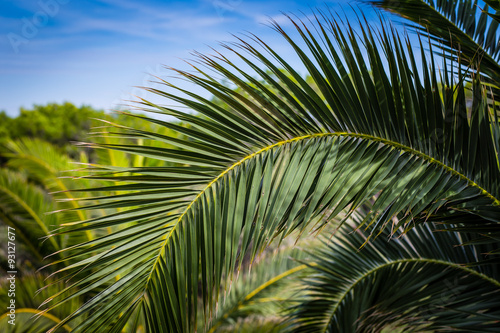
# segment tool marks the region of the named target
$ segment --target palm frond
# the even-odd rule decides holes
[[[38,261],[39,265],[42,261],[44,256],[47,256],[61,249],[61,237],[54,237],[42,242],[43,238],[48,235],[50,230],[56,227],[59,223],[56,215],[47,215],[46,213],[54,210],[54,202],[38,187],[32,184],[28,183],[25,175],[5,169],[0,169],[0,221],[4,224],[14,228],[17,236],[21,241],[18,245],[26,247],[30,259]]]
[[[51,231],[57,228],[59,224],[85,220],[90,217],[86,211],[78,210],[77,193],[68,191],[75,188],[75,183],[72,178],[75,173],[70,173],[69,170],[73,170],[78,167],[74,160],[60,150],[57,146],[39,139],[24,138],[16,140],[8,140],[3,145],[1,155],[7,158],[6,166],[15,170],[20,170],[26,173],[30,182],[37,184],[47,192],[46,197],[54,202],[52,209],[44,212],[44,214],[54,211],[59,211],[57,218],[59,223],[51,225],[47,230]],[[61,247],[68,247],[94,238],[91,232],[89,231],[81,235],[67,235],[62,238],[63,242]],[[84,181],[80,181],[80,186],[95,187],[105,183],[97,181]],[[49,231],[42,236],[50,235]]]
[[[284,322],[283,310],[289,307],[297,293],[293,287],[297,282],[298,277],[308,273],[307,265],[301,264],[296,260],[304,260],[307,255],[306,249],[312,246],[303,241],[296,248],[289,245],[283,245],[272,251],[267,252],[263,257],[253,262],[252,269],[231,284],[223,303],[208,326],[204,331],[213,332],[233,331],[251,317],[252,324],[259,321],[267,322],[270,317],[274,326],[278,322]],[[312,244],[318,245],[317,241]]]
[[[474,247],[456,247],[462,240],[460,234],[451,232],[435,232],[441,229],[431,224],[417,226],[405,234],[398,231],[395,239],[387,240],[390,234],[386,231],[360,251],[355,253],[366,241],[368,232],[353,231],[354,226],[346,225],[334,242],[328,242],[314,254],[311,267],[315,272],[304,279],[302,288],[307,288],[308,292],[304,298],[294,309],[289,329],[296,332],[380,332],[389,325],[398,326],[405,332],[437,331],[442,332],[495,332],[500,322],[500,282],[497,267],[493,272],[477,267],[467,267],[467,263],[477,260],[479,249]]]
[[[484,2],[490,6],[490,7],[496,11],[500,11],[500,1],[496,0],[484,0]]]
[[[182,125],[153,119],[149,121],[186,135],[190,140],[180,140],[140,129],[120,127],[128,136],[172,144],[180,149],[136,144],[93,144],[89,146],[116,150],[173,163],[174,166],[134,168],[99,167],[89,179],[106,179],[124,183],[107,189],[133,191],[124,195],[99,197],[100,204],[87,207],[92,209],[121,208],[127,210],[66,225],[70,233],[112,227],[118,231],[67,250],[69,259],[83,259],[59,272],[70,277],[74,284],[66,290],[77,294],[103,287],[101,291],[57,327],[85,314],[89,318],[74,328],[74,332],[99,331],[117,332],[140,308],[151,332],[186,332],[195,330],[200,301],[207,318],[211,317],[222,294],[220,284],[232,277],[246,255],[252,259],[273,241],[315,225],[319,228],[340,213],[350,214],[365,201],[373,199],[373,207],[364,220],[375,236],[396,220],[395,229],[412,226],[431,218],[444,219],[457,215],[467,221],[467,215],[486,227],[500,223],[500,187],[497,130],[483,86],[475,81],[473,111],[467,109],[463,85],[450,80],[457,75],[462,80],[464,75],[444,69],[443,84],[438,84],[433,56],[422,52],[423,64],[430,57],[430,67],[418,68],[410,42],[383,28],[378,32],[361,24],[358,33],[320,13],[309,27],[298,20],[290,20],[302,39],[296,42],[277,23],[273,26],[289,43],[319,90],[315,90],[297,71],[270,46],[255,36],[227,48],[269,85],[262,85],[245,67],[232,62],[221,53],[211,57],[200,55],[194,68],[197,73],[178,71],[179,75],[211,93],[229,106],[229,111],[205,98],[165,82],[166,90],[149,89],[154,93],[180,103],[204,117],[143,100],[143,110],[176,117]],[[227,87],[203,70],[202,64],[242,89],[248,96]],[[56,306],[61,306],[69,299],[55,294]]]
[[[75,168],[74,161],[59,148],[52,144],[39,139],[24,138],[16,140],[7,140],[3,145],[1,155],[7,158],[7,166],[17,170],[22,170],[28,172],[30,177],[35,181],[44,186],[49,191],[59,191],[66,190],[67,186],[71,186],[70,182],[65,184],[57,180],[66,171]]]
[[[44,332],[48,330],[63,319],[77,309],[80,304],[84,302],[83,297],[75,298],[64,307],[59,308],[50,313],[44,313],[40,315],[39,307],[45,299],[65,288],[65,282],[59,282],[40,273],[35,273],[20,277],[16,275],[15,304],[16,308],[14,317],[9,316],[10,312],[9,309],[2,311],[0,315],[0,325],[2,325],[2,332],[9,333],[37,333]],[[10,281],[6,279],[2,279],[0,286],[0,302],[5,310],[11,299],[14,299],[9,296]],[[71,332],[72,326],[65,325],[55,332],[61,333],[64,332]],[[13,318],[15,325],[7,323]]]
[[[500,52],[499,20],[497,17],[499,8],[497,0],[481,4],[477,1],[464,0],[361,0],[399,15],[415,23],[406,25],[424,35],[430,34],[430,38],[434,41],[434,46],[445,51],[444,56],[453,59],[460,55],[463,65],[473,67],[488,77],[483,80],[492,84],[495,98],[500,96]]]

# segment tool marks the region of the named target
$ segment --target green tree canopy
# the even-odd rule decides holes
[[[11,118],[4,112],[0,113],[0,136],[8,137],[14,139],[26,137],[38,138],[59,145],[65,145],[70,141],[79,141],[86,137],[92,125],[92,118],[106,118],[104,111],[95,109],[87,105],[83,105],[78,107],[71,103],[66,102],[62,104],[52,103],[45,105],[34,105],[32,109],[21,108],[20,113],[17,117]]]

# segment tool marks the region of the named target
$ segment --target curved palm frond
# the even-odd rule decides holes
[[[1,155],[7,158],[6,166],[15,170],[20,170],[27,173],[29,180],[34,183],[39,185],[48,192],[47,196],[54,202],[52,210],[43,212],[44,215],[57,210],[61,213],[57,214],[58,223],[50,226],[48,230],[53,231],[59,224],[85,220],[90,217],[86,211],[78,210],[77,196],[75,192],[68,191],[75,188],[75,183],[67,170],[75,169],[76,161],[72,160],[69,156],[65,154],[56,146],[48,142],[39,139],[24,138],[16,140],[9,140],[3,143]],[[62,238],[61,248],[68,247],[95,238],[89,230],[84,234],[78,234],[67,235]],[[105,184],[101,182],[95,181],[82,181],[80,186],[94,187]],[[47,232],[42,236],[47,236],[51,232]]]
[[[27,172],[33,180],[44,186],[49,191],[64,191],[75,182],[69,182],[65,183],[57,177],[63,176],[63,172],[74,168],[74,161],[57,147],[50,143],[39,139],[23,138],[16,140],[9,140],[3,143],[1,155],[7,158],[7,166],[17,170],[22,170]]]
[[[499,27],[500,21],[498,17],[500,8],[497,1],[486,1],[486,4],[481,4],[477,1],[465,0],[361,0],[399,15],[415,23],[407,25],[413,30],[425,35],[430,34],[435,46],[445,50],[444,56],[456,59],[456,54],[460,54],[462,62],[465,66],[471,66],[478,69],[481,73],[487,76],[483,81],[491,83],[496,101],[500,95],[500,34]]]
[[[199,302],[203,303],[206,315],[212,313],[224,288],[221,283],[230,279],[246,255],[252,259],[275,239],[281,239],[294,231],[302,232],[314,224],[319,228],[343,211],[347,216],[369,198],[375,202],[362,223],[372,226],[374,236],[396,221],[395,228],[412,226],[428,219],[449,219],[458,215],[465,224],[471,220],[485,228],[492,228],[500,222],[500,184],[498,156],[498,123],[487,102],[485,90],[475,79],[472,111],[467,109],[463,85],[450,82],[453,73],[445,69],[443,86],[439,84],[431,53],[430,68],[417,66],[410,42],[383,28],[380,32],[360,24],[358,33],[320,13],[310,28],[298,21],[290,19],[302,39],[296,42],[277,23],[273,26],[289,43],[320,91],[313,89],[291,65],[256,36],[250,37],[258,46],[242,40],[234,46],[224,45],[249,68],[233,62],[220,53],[212,57],[199,55],[199,62],[242,89],[248,97],[221,84],[198,65],[193,65],[196,73],[177,71],[180,76],[205,89],[230,107],[229,111],[198,95],[163,82],[173,92],[149,89],[154,93],[180,103],[204,117],[143,100],[144,110],[177,117],[184,125],[137,116],[186,135],[190,140],[183,140],[140,129],[118,126],[127,136],[168,143],[183,150],[128,144],[94,144],[90,146],[117,150],[158,160],[173,162],[175,166],[134,168],[100,167],[92,170],[98,174],[89,179],[108,179],[123,183],[107,189],[134,192],[97,198],[101,203],[88,209],[117,207],[130,209],[67,225],[70,233],[117,226],[118,231],[69,249],[68,259],[86,258],[59,272],[71,278],[75,295],[101,287],[106,287],[56,328],[86,313],[89,319],[74,328],[74,332],[119,332],[132,315],[142,309],[150,332],[186,332],[195,330]],[[55,294],[56,306],[61,306],[70,298]],[[269,84],[264,86],[248,70]],[[429,56],[422,51],[423,64]]]
[[[38,308],[45,299],[58,292],[64,289],[66,283],[57,281],[43,274],[35,273],[16,278],[15,301],[15,317],[9,317],[10,312],[3,310],[0,314],[0,324],[2,328],[2,332],[9,333],[40,333],[48,330],[78,308],[84,301],[83,297],[75,298],[64,307],[59,308],[50,313],[45,313],[39,316],[39,312]],[[5,310],[10,301],[9,292],[10,280],[3,279],[0,285],[0,302],[2,306]],[[72,326],[65,324],[56,332],[60,333],[65,332],[71,332]],[[13,318],[15,325],[7,323]]]
[[[56,215],[47,215],[46,212],[54,211],[54,204],[41,189],[32,184],[28,183],[25,175],[4,169],[0,169],[0,221],[5,224],[15,229],[16,236],[21,240],[19,246],[25,246],[29,255],[30,259],[34,259],[41,263],[44,256],[47,256],[62,248],[61,237],[54,237],[42,242],[42,238],[48,235],[50,230],[56,227],[59,223]]]
[[[282,245],[272,251],[267,252],[265,256],[253,262],[251,270],[236,280],[230,287],[219,310],[215,314],[209,325],[205,327],[205,331],[216,332],[237,331],[238,327],[245,328],[245,321],[254,324],[258,322],[270,326],[276,326],[276,329],[283,328],[284,316],[283,310],[289,307],[297,293],[293,287],[297,282],[297,278],[309,272],[307,265],[301,264],[296,260],[305,260],[308,254],[305,250],[319,244],[318,240],[313,242],[301,241],[298,246]],[[250,330],[247,327],[244,331]],[[257,327],[253,330],[258,331]]]
[[[302,288],[309,289],[305,297],[293,310],[290,328],[293,332],[381,332],[386,327],[396,325],[405,332],[495,332],[500,324],[500,277],[498,268],[489,266],[486,270],[480,267],[467,267],[467,263],[476,261],[480,248],[473,246],[455,246],[463,241],[459,233],[435,231],[441,230],[432,224],[425,224],[416,227],[404,234],[397,232],[398,239],[388,240],[389,232],[383,231],[381,236],[353,255],[366,241],[368,233],[354,230],[355,226],[346,225],[334,241],[328,242],[315,253],[310,266],[315,272],[304,279]]]

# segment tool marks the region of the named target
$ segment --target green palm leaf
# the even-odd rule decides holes
[[[479,267],[467,267],[466,263],[476,260],[481,247],[456,247],[462,240],[460,234],[451,232],[435,232],[439,229],[431,224],[418,226],[403,235],[397,232],[398,239],[387,240],[389,233],[385,230],[382,235],[359,252],[353,255],[366,240],[368,233],[359,231],[352,233],[352,226],[346,226],[334,242],[325,242],[326,246],[315,252],[311,267],[316,272],[304,279],[302,288],[307,288],[308,294],[294,309],[289,329],[294,332],[379,332],[389,326],[398,326],[405,332],[437,331],[442,332],[495,332],[500,322],[500,275],[498,269]]]
[[[408,25],[411,29],[425,35],[430,34],[435,46],[446,51],[445,56],[455,58],[458,53],[464,65],[478,68],[481,73],[487,76],[484,81],[494,85],[493,89],[496,99],[500,94],[500,56],[499,13],[500,7],[497,1],[486,1],[484,5],[476,1],[444,0],[361,0],[397,14],[415,23]]]
[[[264,86],[243,67],[220,55],[212,57],[200,56],[199,61],[242,89],[244,94],[228,88],[197,66],[197,74],[178,71],[181,76],[203,88],[228,105],[230,110],[166,82],[167,91],[149,90],[180,103],[205,117],[144,101],[144,110],[177,117],[184,125],[149,119],[154,123],[184,134],[190,139],[183,141],[140,129],[121,128],[128,136],[167,143],[183,149],[133,144],[93,144],[99,148],[112,149],[172,163],[176,166],[133,168],[99,167],[91,179],[109,179],[125,183],[108,189],[134,191],[124,195],[99,198],[100,203],[87,208],[130,208],[113,214],[66,225],[71,233],[116,226],[118,231],[69,249],[69,260],[79,258],[83,260],[59,271],[74,282],[68,290],[76,295],[105,286],[101,292],[59,325],[88,314],[88,320],[75,327],[74,332],[118,331],[140,309],[145,315],[149,332],[186,332],[195,330],[200,301],[207,318],[211,317],[226,286],[222,282],[231,278],[246,254],[252,259],[276,238],[281,239],[294,231],[303,232],[309,226],[323,227],[330,219],[342,213],[350,214],[365,201],[374,200],[373,207],[362,223],[372,225],[373,236],[382,231],[393,221],[398,221],[394,227],[410,227],[427,219],[450,219],[457,215],[465,222],[472,220],[485,228],[498,225],[500,214],[500,184],[498,156],[498,122],[493,118],[483,87],[475,80],[473,110],[467,110],[463,85],[448,81],[455,73],[444,70],[444,84],[439,86],[432,56],[430,68],[418,68],[411,46],[405,47],[397,34],[360,26],[360,37],[349,27],[342,26],[320,13],[312,31],[299,21],[291,20],[303,40],[295,42],[278,24],[273,26],[289,43],[320,91],[313,89],[294,68],[256,36],[251,37],[258,46],[242,40],[235,47],[225,46],[268,84]],[[61,306],[72,297],[53,296]],[[428,55],[421,53],[425,65]],[[479,155],[483,163],[474,163]]]
[[[31,259],[36,261],[40,264],[45,256],[47,256],[61,249],[62,241],[61,237],[50,238],[42,243],[42,238],[48,235],[50,230],[56,227],[59,223],[56,215],[47,215],[46,213],[54,210],[54,203],[40,188],[32,184],[28,183],[25,175],[4,169],[0,169],[0,221],[4,224],[14,228],[17,236],[21,241],[18,245],[26,247]]]
[[[35,274],[30,274],[20,277],[16,277],[15,303],[16,309],[14,325],[7,323],[13,318],[9,317],[10,312],[5,310],[0,314],[0,324],[4,333],[36,333],[43,332],[48,330],[78,308],[78,306],[84,302],[84,298],[75,298],[64,307],[59,308],[50,313],[44,313],[40,314],[38,307],[45,299],[65,288],[65,282],[59,282],[40,273]],[[8,280],[3,280],[0,286],[0,302],[4,310],[9,303],[11,298],[8,296],[10,283]],[[71,332],[72,327],[68,325],[64,325],[56,332]]]
[[[9,140],[2,144],[2,156],[7,158],[7,166],[14,169],[26,171],[32,179],[45,187],[49,191],[62,191],[67,189],[71,186],[70,182],[65,183],[63,180],[58,178],[64,175],[65,171],[74,168],[74,161],[67,155],[54,145],[39,139],[24,138],[17,140]]]
[[[298,248],[287,244],[270,251],[253,263],[252,269],[231,284],[220,310],[216,314],[206,329],[210,332],[218,332],[233,331],[240,327],[246,327],[245,322],[249,322],[251,327],[260,321],[264,324],[279,327],[283,330],[282,324],[285,318],[283,311],[292,303],[296,293],[292,288],[297,282],[297,277],[302,276],[308,272],[307,265],[301,264],[296,260],[306,259],[307,253],[304,248],[310,248],[314,245],[319,245],[318,241],[309,244],[303,241],[298,244]],[[248,328],[242,331],[250,330]]]
[[[51,225],[47,230],[54,230],[59,224],[64,223],[84,220],[88,218],[87,212],[80,210],[70,210],[80,207],[76,201],[76,192],[70,192],[69,190],[75,188],[75,183],[68,171],[77,168],[76,162],[54,145],[45,141],[37,139],[24,138],[17,140],[8,140],[3,144],[1,155],[7,158],[6,166],[15,170],[21,170],[27,173],[29,181],[39,185],[47,192],[46,197],[54,202],[50,210],[44,211],[43,214],[47,214],[54,211],[62,211],[57,215],[58,222]],[[61,239],[61,248],[70,246],[94,238],[91,232],[86,232],[85,234],[79,235],[67,235]],[[104,183],[96,181],[82,181],[80,186],[95,187]],[[42,236],[46,236],[50,233],[46,231]]]

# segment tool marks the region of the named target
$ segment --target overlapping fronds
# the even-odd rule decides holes
[[[43,257],[51,254],[56,251],[61,249],[61,237],[54,237],[45,242],[42,242],[43,238],[53,229],[58,226],[57,216],[53,215],[46,215],[46,212],[54,210],[54,204],[38,186],[28,183],[25,175],[5,169],[0,169],[0,220],[6,225],[15,229],[15,233],[23,245],[28,249],[28,253],[34,256],[32,259],[42,261]]]
[[[430,34],[435,46],[444,50],[441,54],[448,58],[461,58],[462,64],[476,69],[485,76],[484,81],[489,83],[496,99],[500,96],[500,33],[499,29],[500,19],[500,7],[499,2],[495,0],[482,2],[468,0],[464,1],[460,0],[361,0],[397,14],[413,22],[407,25],[412,29],[424,35]]]
[[[289,19],[300,38],[293,38],[277,24],[272,25],[289,43],[293,54],[298,57],[317,88],[313,88],[286,58],[256,36],[250,36],[224,48],[240,61],[234,62],[222,54],[211,56],[198,55],[193,72],[177,71],[178,75],[204,89],[229,106],[224,108],[203,97],[164,81],[165,90],[148,89],[154,93],[184,105],[183,109],[142,101],[143,110],[176,117],[182,124],[137,116],[185,135],[187,139],[181,140],[139,128],[118,127],[126,136],[166,143],[180,149],[138,144],[93,144],[89,145],[175,163],[171,166],[126,168],[100,166],[90,179],[109,179],[120,183],[105,189],[126,193],[92,198],[101,202],[88,209],[122,208],[119,212],[66,225],[70,234],[110,227],[116,232],[68,249],[68,259],[82,259],[59,272],[74,284],[66,290],[76,295],[97,289],[101,291],[58,325],[64,325],[83,315],[89,316],[72,332],[119,332],[130,317],[142,311],[146,318],[148,332],[187,332],[205,329],[195,325],[200,310],[207,320],[213,316],[219,299],[245,257],[252,259],[273,241],[315,225],[319,229],[340,213],[347,216],[369,199],[374,203],[362,223],[370,225],[372,236],[386,230],[388,226],[410,228],[427,220],[452,220],[454,216],[460,217],[466,232],[469,219],[487,229],[500,223],[499,130],[496,112],[487,101],[484,87],[474,78],[472,108],[467,107],[463,80],[468,74],[445,69],[438,78],[433,56],[421,53],[423,67],[418,65],[410,42],[385,26],[378,30],[362,24],[355,31],[319,12],[315,21],[306,25],[299,20]],[[72,298],[55,294],[54,303],[62,306]],[[220,77],[240,88],[236,91],[220,83]],[[217,74],[211,75],[206,66]]]
[[[52,144],[39,139],[24,138],[16,140],[9,140],[3,143],[1,155],[7,158],[6,166],[14,169],[26,171],[32,179],[45,187],[49,191],[62,191],[68,189],[68,186],[74,185],[74,182],[65,182],[59,179],[67,171],[75,168],[74,161],[67,155],[62,152],[59,148]]]
[[[0,325],[2,325],[2,332],[9,333],[37,333],[44,332],[48,330],[78,308],[84,301],[84,297],[75,298],[64,307],[60,307],[52,312],[38,316],[39,311],[38,307],[45,299],[58,292],[64,289],[65,285],[63,282],[57,282],[53,279],[47,279],[47,275],[38,273],[34,274],[30,274],[20,277],[16,275],[15,302],[15,315],[13,318],[9,316],[10,312],[7,306],[13,297],[9,296],[10,280],[4,278],[0,284],[0,301],[3,310],[0,315]],[[64,325],[56,332],[71,332],[72,328],[70,325]],[[7,323],[12,319],[15,325]]]
[[[58,147],[46,141],[26,137],[18,140],[8,140],[2,144],[0,155],[7,158],[6,166],[8,169],[19,170],[27,175],[19,185],[21,187],[32,188],[37,184],[40,193],[44,192],[44,201],[51,201],[50,207],[44,207],[48,210],[37,212],[45,219],[52,219],[51,223],[44,232],[35,234],[39,237],[47,236],[53,230],[58,228],[60,224],[77,220],[84,220],[89,217],[86,211],[72,209],[80,207],[75,200],[83,195],[68,191],[78,186],[96,187],[104,182],[96,181],[82,181],[77,185],[70,176],[76,173],[69,171],[81,167]],[[74,234],[59,238],[60,244],[58,249],[74,245],[93,238],[91,231],[79,235]],[[62,211],[56,216],[46,215],[56,211]],[[51,254],[43,251],[44,256]],[[42,241],[38,238],[37,243]]]
[[[325,240],[325,246],[316,251],[310,266],[315,272],[304,279],[304,286],[308,291],[307,295],[294,309],[289,329],[294,332],[381,332],[387,326],[398,327],[404,332],[496,332],[500,324],[500,288],[499,271],[496,266],[482,267],[467,267],[467,263],[476,261],[481,249],[474,246],[464,247],[455,246],[463,241],[458,233],[435,231],[443,229],[430,224],[417,226],[403,235],[398,231],[398,238],[389,240],[389,232],[383,231],[381,236],[359,251],[360,246],[365,243],[368,233],[360,230],[353,232],[354,226],[345,226],[333,243]]]
[[[302,241],[297,247],[288,245],[279,247],[275,250],[269,252],[252,265],[252,269],[244,274],[232,285],[222,304],[207,328],[209,332],[218,332],[233,331],[238,327],[245,327],[245,322],[249,322],[249,326],[253,326],[260,322],[265,323],[269,328],[283,329],[285,320],[285,310],[290,307],[298,293],[294,287],[298,282],[298,277],[303,276],[310,272],[307,265],[299,263],[298,260],[305,260],[308,255],[306,249],[319,245],[320,241],[316,241],[311,244]]]

